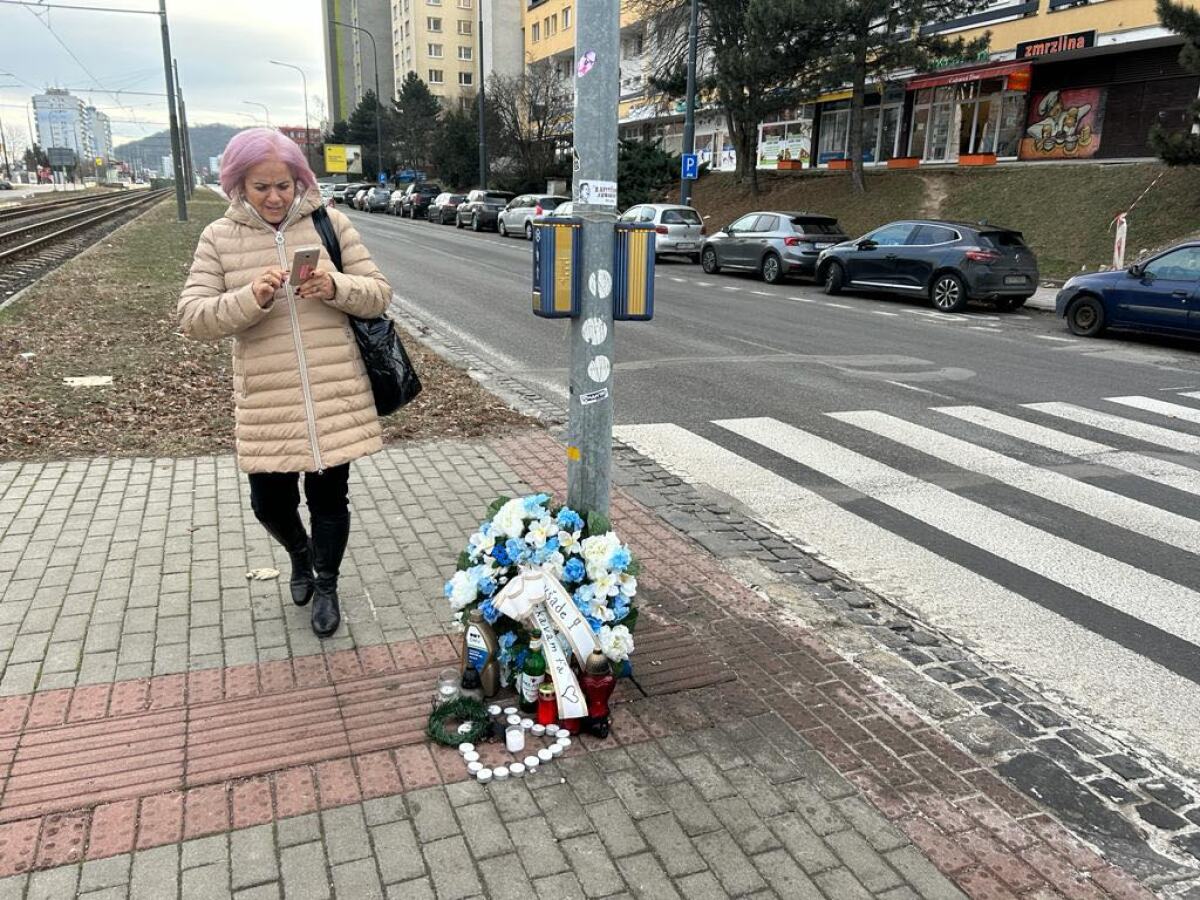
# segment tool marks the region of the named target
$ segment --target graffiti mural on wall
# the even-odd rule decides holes
[[[1020,143],[1020,159],[1091,158],[1099,151],[1103,121],[1105,94],[1105,88],[1053,90],[1032,96],[1025,135]]]

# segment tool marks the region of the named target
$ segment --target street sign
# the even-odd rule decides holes
[[[380,184],[385,184],[387,181],[387,172],[378,172],[378,180]]]
[[[699,155],[694,153],[687,153],[682,155],[681,162],[681,178],[685,180],[696,180],[698,177],[699,163]]]

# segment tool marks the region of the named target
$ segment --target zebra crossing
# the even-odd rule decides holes
[[[978,649],[986,658],[1011,665],[1044,687],[1191,765],[1200,765],[1200,738],[1193,724],[1200,713],[1200,513],[1200,391],[1181,391],[1162,397],[1112,396],[1083,405],[1052,400],[997,409],[980,406],[933,406],[906,411],[865,409],[830,411],[797,426],[769,417],[721,419],[695,424],[633,424],[616,427],[616,436],[686,481],[718,490],[742,504],[754,516],[843,573]]]

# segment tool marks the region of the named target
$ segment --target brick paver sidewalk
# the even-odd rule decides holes
[[[247,581],[247,570],[286,561],[253,520],[232,459],[88,461],[0,468],[0,898],[417,897],[826,897],[1137,897],[1150,895],[968,756],[901,701],[728,574],[707,552],[624,493],[614,499],[614,525],[644,562],[635,685],[624,682],[610,740],[581,739],[537,776],[483,787],[468,781],[455,752],[428,747],[421,734],[436,673],[457,653],[441,588],[466,537],[496,494],[563,488],[562,447],[538,432],[495,441],[397,446],[355,467],[351,490],[355,521],[343,590],[347,625],[338,638],[321,645],[278,581]]]

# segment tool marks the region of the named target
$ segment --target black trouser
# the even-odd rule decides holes
[[[265,523],[279,520],[295,514],[299,506],[299,473],[250,473],[248,477],[253,511],[258,519]],[[314,518],[340,519],[349,514],[348,493],[349,463],[323,470],[323,472],[304,472],[304,493],[310,513]]]

